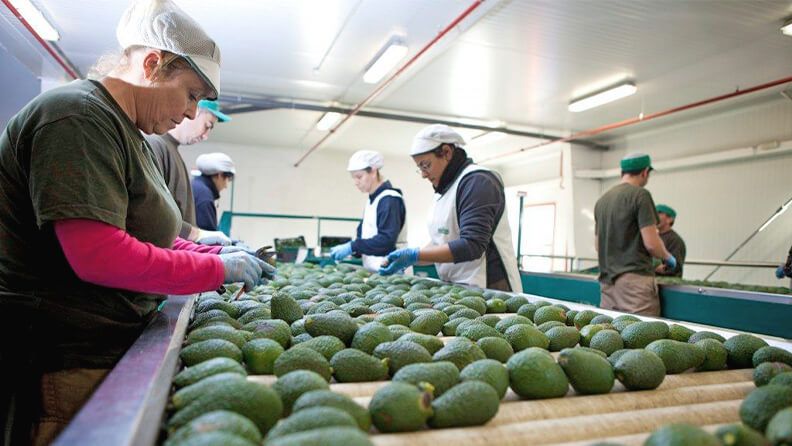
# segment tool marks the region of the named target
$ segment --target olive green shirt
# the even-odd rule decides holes
[[[683,265],[686,255],[686,246],[682,238],[672,229],[664,233],[659,235],[666,248],[677,260],[677,266],[675,269],[662,273],[657,273],[658,275],[669,276],[682,277],[683,273]]]
[[[138,129],[101,84],[92,81],[78,80],[39,95],[21,110],[10,122],[0,138],[0,297],[0,311],[6,319],[31,326],[33,337],[23,339],[42,361],[41,367],[50,370],[75,367],[111,367],[134,341],[153,316],[164,296],[108,288],[85,282],[76,276],[65,257],[53,229],[53,222],[65,219],[89,219],[103,222],[121,229],[137,239],[161,247],[170,247],[178,233],[182,219],[152,156],[151,150]]]
[[[189,173],[183,159],[178,151],[179,143],[174,137],[167,133],[163,135],[143,135],[146,140],[152,148],[156,162],[166,182],[167,186],[181,213],[183,221],[179,235],[181,238],[188,239],[192,229],[196,224],[195,206]]]
[[[644,227],[657,225],[658,218],[652,196],[646,189],[626,183],[620,183],[609,190],[597,202],[594,209],[600,273],[599,281],[612,285],[619,275],[630,272],[642,275],[653,276],[652,257],[644,246],[640,231]]]

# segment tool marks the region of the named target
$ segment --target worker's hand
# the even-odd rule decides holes
[[[249,291],[256,287],[260,282],[265,269],[271,271],[275,269],[263,261],[245,252],[234,252],[227,254],[220,254],[219,256],[223,263],[224,269],[224,283],[244,282],[246,291]]]
[[[676,269],[677,265],[677,260],[673,255],[669,255],[669,257],[664,260],[664,264],[670,272],[675,269]]]
[[[239,245],[223,246],[219,252],[219,254],[228,254],[236,252],[245,252],[251,255],[255,256],[257,253],[246,246],[237,244]]]
[[[330,252],[330,256],[332,260],[337,262],[351,255],[352,251],[351,241],[343,244],[332,247]]]
[[[385,261],[377,272],[381,275],[390,275],[402,271],[418,262],[420,250],[419,248],[404,248],[392,252],[387,256]]]
[[[220,231],[211,231],[199,230],[199,234],[197,240],[196,238],[196,243],[204,245],[217,245],[228,246],[232,245],[232,241],[230,238]]]
[[[781,266],[778,266],[775,272],[775,275],[777,279],[783,279],[785,276],[784,265],[779,265]]]
[[[656,267],[655,272],[661,274],[666,272],[666,266],[663,264],[661,264]]]

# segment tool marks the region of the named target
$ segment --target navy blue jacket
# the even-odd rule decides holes
[[[377,235],[368,239],[361,239],[362,223],[357,226],[357,238],[352,243],[353,253],[375,256],[384,256],[395,250],[396,242],[405,222],[406,212],[403,200],[397,197],[388,196],[381,199],[377,207]],[[379,194],[386,190],[391,189],[401,194],[401,190],[392,187],[390,181],[386,181],[369,196],[369,203],[373,202]]]
[[[217,213],[215,204],[215,200],[219,199],[219,193],[210,176],[194,176],[191,183],[195,202],[196,223],[198,227],[204,230],[216,231],[218,229],[217,224]]]

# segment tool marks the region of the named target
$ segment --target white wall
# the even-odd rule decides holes
[[[220,151],[226,153],[235,161],[237,172],[235,180],[234,212],[311,215],[362,218],[363,208],[367,197],[356,189],[346,169],[349,153],[319,150],[313,154],[298,168],[292,166],[301,153],[293,149],[258,147],[214,142],[210,140],[197,145],[182,147],[181,152],[189,170],[199,154]],[[431,203],[433,192],[430,184],[416,173],[415,165],[409,157],[398,158],[386,157],[383,175],[405,194],[410,246],[421,245],[429,240],[425,224]],[[234,218],[231,235],[244,240],[252,246],[271,244],[273,238],[304,235],[309,246],[316,246],[316,221]],[[354,236],[356,223],[323,222],[322,235]],[[217,217],[230,208],[230,189],[222,192]]]

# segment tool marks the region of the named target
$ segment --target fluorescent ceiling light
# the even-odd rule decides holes
[[[326,112],[316,124],[316,128],[321,131],[326,131],[330,129],[336,125],[341,118],[341,114],[337,112]]]
[[[781,28],[781,32],[785,35],[790,36],[792,36],[792,21],[791,21],[787,23]]]
[[[381,80],[383,76],[390,72],[401,59],[408,53],[408,47],[400,43],[390,43],[386,50],[382,52],[373,64],[368,68],[363,77],[363,81],[366,83],[375,84]]]
[[[50,41],[56,41],[60,39],[60,36],[58,32],[47,20],[40,11],[40,10],[33,5],[30,0],[9,0],[12,5],[41,38]]]
[[[632,83],[628,82],[588,96],[572,101],[569,105],[568,110],[571,112],[580,112],[623,98],[632,95],[637,91],[637,87]]]

